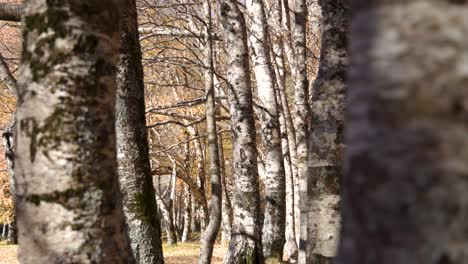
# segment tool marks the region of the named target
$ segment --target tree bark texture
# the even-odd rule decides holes
[[[214,55],[213,51],[212,24],[212,10],[210,0],[204,0],[203,5],[206,27],[206,35],[204,51],[205,60],[204,62],[206,69],[205,74],[206,112],[206,124],[210,172],[211,196],[210,211],[207,225],[202,235],[200,255],[198,262],[200,264],[210,264],[212,256],[214,244],[221,225],[222,193],[221,178],[221,174],[216,118],[215,92],[214,87]]]
[[[117,153],[119,179],[123,197],[123,207],[129,236],[134,257],[137,263],[154,264],[164,263],[162,252],[160,225],[151,171],[149,155],[148,138],[146,127],[143,67],[141,60],[141,49],[139,39],[136,5],[135,0],[121,0],[120,38],[121,42],[117,78],[116,117]]]
[[[293,33],[293,41],[292,45],[294,54],[293,72],[295,92],[295,108],[296,114],[294,122],[296,131],[297,161],[297,168],[299,181],[300,219],[300,230],[298,263],[303,264],[307,263],[307,256],[308,224],[308,215],[309,201],[307,193],[309,183],[308,162],[308,144],[310,109],[308,102],[307,59],[306,39],[307,5],[306,0],[297,0],[294,7],[295,21]]]
[[[344,186],[343,229],[337,264],[366,264],[375,263],[388,264],[409,263],[420,264],[465,263],[468,258],[468,234],[462,230],[467,230],[468,204],[467,194],[468,126],[468,78],[468,25],[467,20],[468,4],[464,1],[422,1],[415,0],[403,2],[376,1],[372,2],[352,1],[353,14],[351,25],[350,64],[346,138],[347,143]]]
[[[192,213],[191,209],[192,205],[191,193],[190,189],[188,185],[185,185],[184,190],[184,216],[183,214],[184,221],[183,234],[182,232],[181,241],[184,242],[188,242],[191,238],[191,231],[192,233],[191,226],[191,221]]]
[[[16,202],[19,236],[19,258],[21,263],[134,263],[129,241],[125,229],[117,172],[114,123],[115,117],[116,67],[119,43],[118,8],[113,1],[70,0],[60,1],[30,0],[25,3],[23,23],[23,41],[22,64],[18,86],[17,135],[15,169],[17,187]]]
[[[233,168],[235,183],[233,202],[233,220],[232,235],[227,254],[224,259],[224,264],[239,263],[263,263],[261,240],[258,172],[256,142],[255,138],[256,132],[253,113],[252,93],[250,79],[249,60],[245,22],[244,17],[239,8],[237,0],[226,0],[221,5],[221,17],[225,33],[225,48],[228,52],[228,77],[230,110],[233,138]]]
[[[232,217],[232,212],[231,193],[232,187],[231,183],[228,178],[226,168],[224,154],[224,149],[223,138],[222,134],[218,137],[219,141],[218,147],[219,146],[220,157],[222,188],[222,216],[221,237],[221,241],[226,242],[230,241],[231,237],[232,223],[233,222]]]
[[[320,0],[319,3],[322,10],[322,34],[321,55],[319,69],[312,91],[312,102],[309,144],[309,181],[307,191],[307,199],[309,203],[308,214],[307,263],[331,263],[336,254],[336,250],[338,242],[340,225],[340,187],[342,176],[344,141],[343,136],[346,82],[346,71],[348,63],[347,48],[347,38],[349,15],[349,5],[347,1],[337,0]]]
[[[263,251],[265,258],[272,258],[282,260],[285,240],[285,173],[284,168],[279,119],[279,112],[276,94],[276,79],[270,54],[268,27],[263,0],[246,0],[246,6],[247,12],[250,19],[250,46],[252,51],[251,55],[258,93],[260,111],[259,112],[261,127],[260,133],[265,149],[265,176],[264,180],[265,188],[265,209],[262,236],[262,241]]]

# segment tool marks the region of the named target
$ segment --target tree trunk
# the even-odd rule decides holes
[[[185,185],[184,194],[184,227],[181,239],[182,242],[188,242],[191,238],[191,231],[192,233],[191,226],[191,220],[192,210],[191,212],[192,202],[190,189],[188,185]]]
[[[371,2],[355,1],[351,26],[351,44],[350,86],[348,95],[346,139],[347,145],[343,205],[343,230],[337,263],[356,264],[380,263],[385,264],[413,263],[438,264],[446,263],[457,264],[465,263],[468,258],[468,240],[467,227],[468,197],[467,168],[468,152],[468,112],[467,71],[468,45],[466,16],[468,5],[465,1],[377,1]]]
[[[4,223],[2,226],[2,239],[6,239],[7,235],[7,230],[8,224]]]
[[[225,48],[228,52],[228,77],[230,110],[233,138],[233,169],[235,182],[234,205],[232,235],[228,251],[224,259],[224,264],[237,263],[263,263],[261,240],[258,173],[256,143],[255,138],[256,132],[253,114],[253,107],[246,30],[245,21],[243,15],[239,9],[237,0],[226,0],[221,5],[221,13],[222,21],[225,32]]]
[[[123,198],[123,206],[133,254],[137,263],[148,264],[164,263],[162,252],[159,217],[157,211],[149,157],[148,137],[146,127],[144,85],[143,68],[141,60],[141,49],[139,39],[136,5],[135,0],[124,0],[122,5],[120,25],[121,31],[121,44],[117,78],[116,121],[118,172]]]
[[[156,197],[161,214],[164,221],[164,226],[166,233],[167,239],[167,243],[170,247],[177,244],[177,237],[173,219],[169,205],[167,205],[163,199],[164,198],[157,195],[156,196]]]
[[[275,75],[270,54],[268,30],[263,0],[246,0],[246,8],[251,20],[250,37],[251,54],[258,92],[259,101],[261,130],[260,134],[265,148],[265,177],[264,181],[265,187],[265,210],[262,234],[262,242],[264,257],[282,260],[285,239],[284,235],[285,231],[285,175],[281,143],[278,105],[276,98]]]
[[[349,2],[342,0],[319,0],[322,11],[322,34],[321,55],[319,69],[312,91],[312,106],[311,115],[312,121],[309,142],[309,183],[307,195],[309,202],[307,249],[307,263],[331,263],[336,254],[336,250],[339,236],[340,214],[340,187],[342,176],[342,153],[344,149],[344,142],[343,138],[346,70],[348,61],[347,52],[347,38],[349,14]]]
[[[310,115],[310,108],[308,104],[308,93],[306,41],[307,7],[306,0],[297,0],[294,7],[295,21],[293,36],[294,63],[293,70],[295,93],[295,108],[296,112],[295,121],[297,151],[297,166],[300,190],[299,194],[300,206],[300,228],[299,251],[298,263],[303,264],[307,264],[307,255],[306,257],[308,236],[307,229],[309,224],[308,219],[309,198],[307,194],[310,180],[308,170],[308,127]]]
[[[279,109],[279,117],[281,136],[282,149],[284,160],[286,192],[286,200],[285,235],[284,258],[290,263],[297,263],[298,248],[296,240],[295,194],[294,189],[295,177],[297,174],[294,165],[296,161],[295,154],[295,132],[286,95],[286,69],[284,45],[285,34],[282,31],[283,18],[282,11],[284,5],[282,0],[275,0],[272,7],[273,10],[271,20],[271,32],[273,32],[274,39],[272,41],[272,53],[274,57],[276,75],[277,91],[276,95]]]
[[[231,186],[228,181],[227,176],[225,164],[224,151],[223,140],[222,133],[219,137],[220,163],[221,164],[222,186],[222,216],[221,241],[226,242],[230,241],[231,237],[232,223],[233,222],[232,217],[232,205],[229,190]]]
[[[9,244],[16,244],[18,243],[17,234],[17,226],[16,221],[14,218],[13,221],[8,224],[8,231],[6,239]]]
[[[221,175],[216,119],[216,112],[214,82],[214,61],[212,31],[212,10],[210,0],[204,0],[204,11],[206,27],[206,35],[208,36],[205,41],[205,68],[206,66],[205,77],[206,107],[206,118],[208,147],[210,167],[211,198],[209,218],[208,224],[202,236],[201,243],[201,249],[198,264],[207,264],[211,263],[213,248],[219,230],[221,225],[222,194]]]
[[[19,80],[18,113],[15,171],[17,188],[16,203],[20,246],[19,257],[21,263],[134,263],[129,241],[126,233],[118,181],[115,142],[115,98],[116,84],[115,73],[119,44],[118,9],[113,1],[32,1],[26,1],[23,26],[24,36],[23,40],[22,67]]]
[[[206,176],[205,171],[205,161],[203,151],[200,140],[194,140],[196,155],[197,163],[197,186],[204,199],[202,206],[198,206],[199,211],[198,209],[197,213],[199,217],[200,227],[200,232],[204,232],[206,226],[206,222],[209,217],[208,214],[208,205],[206,196],[205,179]],[[199,133],[196,129],[189,127],[191,128],[187,128],[194,137],[199,137]]]

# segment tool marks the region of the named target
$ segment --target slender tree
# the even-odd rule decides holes
[[[224,259],[224,264],[245,263],[263,263],[260,222],[259,215],[259,193],[258,176],[257,155],[255,137],[256,132],[253,115],[253,108],[246,29],[244,17],[239,8],[237,0],[226,0],[221,5],[221,17],[224,30],[225,49],[228,53],[228,77],[230,109],[233,138],[233,168],[235,187],[233,201],[233,219],[232,234],[228,251]]]
[[[307,190],[307,196],[310,200],[308,211],[307,263],[332,263],[333,258],[336,254],[339,233],[340,215],[339,211],[340,199],[340,184],[342,176],[342,154],[344,147],[343,133],[344,121],[345,90],[346,70],[348,61],[347,54],[347,38],[349,10],[348,2],[340,0],[320,0],[319,4],[322,11],[322,39],[319,71],[312,90],[311,119],[309,145],[309,171],[310,185]]]
[[[300,204],[300,224],[299,253],[298,262],[301,264],[307,263],[307,248],[308,233],[307,229],[308,225],[308,212],[310,197],[308,195],[309,180],[308,165],[308,143],[310,110],[308,94],[307,59],[306,37],[307,7],[306,0],[295,0],[294,12],[295,16],[294,22],[293,39],[292,45],[294,56],[293,68],[295,99],[295,108],[296,114],[294,122],[296,134],[297,158],[297,166],[300,190],[299,196]]]
[[[205,54],[205,65],[206,69],[205,74],[206,111],[207,134],[210,171],[211,195],[210,211],[208,224],[203,234],[201,242],[202,242],[198,264],[207,264],[211,263],[213,248],[219,230],[221,225],[222,193],[221,178],[221,173],[218,141],[216,121],[216,113],[214,81],[214,60],[212,30],[212,10],[210,0],[205,0],[203,4],[206,25]]]
[[[468,226],[466,219],[468,208],[467,198],[468,186],[466,179],[468,172],[466,164],[468,157],[468,111],[467,72],[468,42],[465,36],[468,31],[466,20],[468,5],[465,1],[414,1],[398,2],[378,1],[368,2],[351,0],[353,12],[350,35],[350,57],[346,139],[347,143],[343,203],[343,230],[337,263],[355,264],[444,263],[458,264],[465,263],[468,257],[468,235],[465,231]]]
[[[23,40],[22,67],[18,84],[18,117],[15,168],[17,186],[16,203],[20,245],[19,256],[21,263],[76,263],[80,262],[111,263],[134,263],[128,238],[126,234],[117,174],[114,121],[115,117],[116,66],[119,45],[118,8],[113,1],[41,1],[31,0],[25,2],[23,25]]]
[[[270,54],[268,27],[263,0],[246,0],[246,7],[250,21],[250,45],[252,50],[251,54],[258,92],[260,110],[261,132],[262,140],[265,147],[265,177],[264,181],[265,187],[265,213],[262,234],[262,241],[263,251],[265,258],[274,258],[282,261],[285,238],[285,176],[283,155],[282,151],[278,104],[276,98],[276,79]]]
[[[120,38],[121,43],[117,78],[116,117],[117,150],[119,179],[123,197],[123,206],[130,240],[134,257],[137,263],[145,264],[154,263],[163,263],[159,218],[157,209],[150,165],[145,113],[144,79],[138,30],[137,13],[135,0],[121,0]]]

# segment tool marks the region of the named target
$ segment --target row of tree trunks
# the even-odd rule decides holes
[[[259,101],[259,115],[261,126],[260,133],[265,150],[265,175],[264,179],[265,191],[265,203],[264,218],[262,234],[262,242],[264,257],[273,259],[282,260],[285,237],[285,176],[279,119],[279,111],[276,93],[276,80],[270,53],[268,27],[263,0],[246,0],[246,8],[250,22],[250,36],[249,36],[251,51],[251,55],[257,88]]]
[[[299,209],[296,208],[294,188],[295,178],[297,174],[294,166],[296,149],[295,142],[295,131],[289,108],[289,103],[286,94],[286,82],[287,76],[285,50],[284,46],[287,39],[282,30],[283,18],[283,9],[284,5],[283,0],[275,0],[272,7],[273,11],[270,20],[271,25],[270,30],[273,38],[271,42],[272,44],[273,64],[275,67],[277,90],[276,96],[279,110],[279,117],[281,136],[282,151],[284,160],[286,201],[285,208],[286,212],[285,219],[285,234],[284,257],[286,261],[293,263],[297,263],[298,248],[296,240],[296,226],[295,211]]]
[[[19,256],[21,263],[72,263],[83,262],[116,263],[135,263],[126,233],[117,173],[115,126],[116,64],[118,60],[119,32],[118,8],[113,1],[85,1],[57,1],[53,2],[27,1],[24,9],[22,66],[18,86],[17,132],[15,169],[17,188],[17,198],[16,205],[20,245]]]
[[[261,241],[259,197],[259,186],[256,143],[256,132],[253,114],[252,92],[251,88],[246,28],[244,16],[239,8],[237,0],[225,0],[221,5],[221,18],[224,29],[224,36],[225,48],[228,52],[227,56],[228,70],[227,74],[228,78],[230,110],[233,138],[233,175],[235,184],[233,202],[233,219],[232,234],[228,250],[224,259],[224,264],[245,263],[263,263],[263,255]]]

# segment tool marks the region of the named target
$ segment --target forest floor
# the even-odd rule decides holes
[[[188,243],[180,243],[176,246],[168,246],[165,244],[163,245],[163,249],[165,261],[166,264],[190,264],[197,263],[197,259],[199,254],[200,246],[200,242],[190,242]],[[18,264],[17,255],[17,245],[6,245],[0,241],[0,264]],[[215,264],[222,263],[222,261],[227,249],[227,246],[216,243],[213,254],[213,259],[212,263]]]

